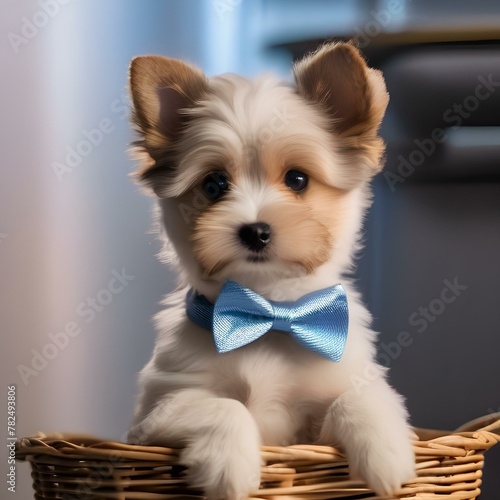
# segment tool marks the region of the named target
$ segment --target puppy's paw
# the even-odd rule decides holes
[[[208,500],[242,500],[247,498],[252,491],[258,490],[260,482],[260,471],[261,463],[260,448],[255,445],[243,448],[239,442],[216,443],[209,435],[198,439],[187,446],[181,454],[180,462],[188,467],[188,481],[192,486],[203,490]]]
[[[382,379],[371,382],[369,390],[361,391],[351,390],[341,395],[331,406],[325,419],[321,433],[321,442],[339,442],[347,452],[351,476],[362,479],[380,496],[394,496],[404,483],[411,481],[416,476],[412,437],[413,433],[407,421],[407,414],[402,397]]]
[[[394,496],[404,483],[411,481],[416,475],[414,453],[410,439],[406,436],[402,439],[392,439],[386,435],[384,439],[380,437],[373,437],[367,441],[366,446],[355,456],[349,457],[352,476],[364,479],[370,488],[380,495],[385,496]]]

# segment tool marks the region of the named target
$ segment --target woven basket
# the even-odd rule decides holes
[[[41,435],[22,439],[17,442],[17,458],[31,462],[35,499],[94,500],[98,499],[147,500],[202,498],[201,492],[189,488],[185,482],[185,468],[178,464],[178,450],[163,447],[130,445],[122,443],[99,440],[93,437],[64,434]],[[422,429],[416,429],[418,437],[414,444],[418,477],[401,488],[397,498],[412,499],[434,499],[473,500],[479,495],[485,451],[500,441],[500,412],[471,422],[452,433]],[[271,500],[288,499],[317,500],[330,499],[380,499],[361,482],[349,479],[346,459],[340,450],[328,446],[299,445],[286,447],[262,447],[262,483],[260,489],[252,494],[251,498]]]

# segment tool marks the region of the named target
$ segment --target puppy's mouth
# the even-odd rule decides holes
[[[246,257],[246,261],[252,263],[264,263],[269,261],[270,260],[268,256],[260,254],[253,254]]]

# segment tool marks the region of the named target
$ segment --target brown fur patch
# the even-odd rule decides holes
[[[210,207],[200,215],[196,222],[196,226],[192,234],[193,249],[196,259],[201,266],[204,272],[207,277],[212,276],[239,258],[240,260],[243,255],[242,249],[237,236],[237,229],[238,225],[232,220],[233,224],[229,224],[229,215],[227,209],[223,206],[223,202],[219,202]]]
[[[267,181],[281,187],[284,181],[284,177],[287,171],[294,169],[302,172],[324,184],[329,184],[328,165],[324,165],[324,160],[318,153],[319,147],[324,149],[324,144],[318,145],[313,144],[309,137],[306,141],[300,137],[268,144],[261,150],[259,158],[260,164],[265,174]]]
[[[331,255],[343,216],[343,198],[345,194],[342,190],[323,184],[310,176],[307,189],[302,193],[297,194],[284,185],[283,178],[275,186],[290,200],[282,207],[270,210],[266,220],[276,231],[276,244],[278,248],[279,258],[301,266],[309,273],[327,261]],[[262,215],[267,215],[264,209]]]
[[[188,65],[181,61],[158,56],[141,56],[132,60],[130,68],[130,87],[134,110],[132,119],[144,139],[136,143],[143,151],[147,152],[154,162],[144,162],[137,173],[140,179],[152,168],[159,165],[171,152],[172,143],[183,127],[183,119],[182,110],[193,106],[207,91],[208,85],[204,74],[198,69]]]
[[[375,172],[381,169],[380,163],[384,150],[384,143],[378,135],[378,130],[389,100],[382,74],[378,71],[368,67],[361,54],[351,43],[325,44],[316,52],[297,63],[293,69],[299,93],[327,113],[330,118],[332,130],[341,136],[345,152],[353,157],[353,161],[359,161],[359,154]]]

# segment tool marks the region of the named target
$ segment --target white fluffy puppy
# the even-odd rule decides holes
[[[200,70],[177,60],[152,55],[133,59],[129,76],[134,109],[133,121],[141,137],[136,148],[143,160],[137,175],[140,182],[158,196],[161,223],[168,253],[180,274],[181,288],[165,301],[166,309],[156,316],[158,335],[153,357],[140,374],[140,396],[129,440],[136,442],[182,447],[181,462],[187,466],[191,485],[202,488],[209,499],[241,499],[259,487],[262,444],[324,443],[343,446],[348,456],[352,474],[363,478],[378,494],[391,495],[416,474],[407,414],[402,397],[387,384],[385,370],[376,363],[375,334],[370,328],[371,318],[349,278],[355,253],[360,247],[359,234],[365,212],[371,201],[370,178],[379,171],[384,145],[377,132],[389,99],[381,73],[368,67],[353,45],[329,43],[294,66],[295,87],[268,76],[251,81],[235,75],[206,78]],[[307,341],[281,327],[284,319],[272,320],[271,330],[226,353],[216,348],[211,325],[214,304],[227,281],[237,283],[278,311],[305,296],[342,284],[348,306],[348,330],[335,360],[307,346]],[[198,321],[188,310],[193,300],[204,301],[208,317]],[[334,329],[339,326],[325,316],[318,321]]]

